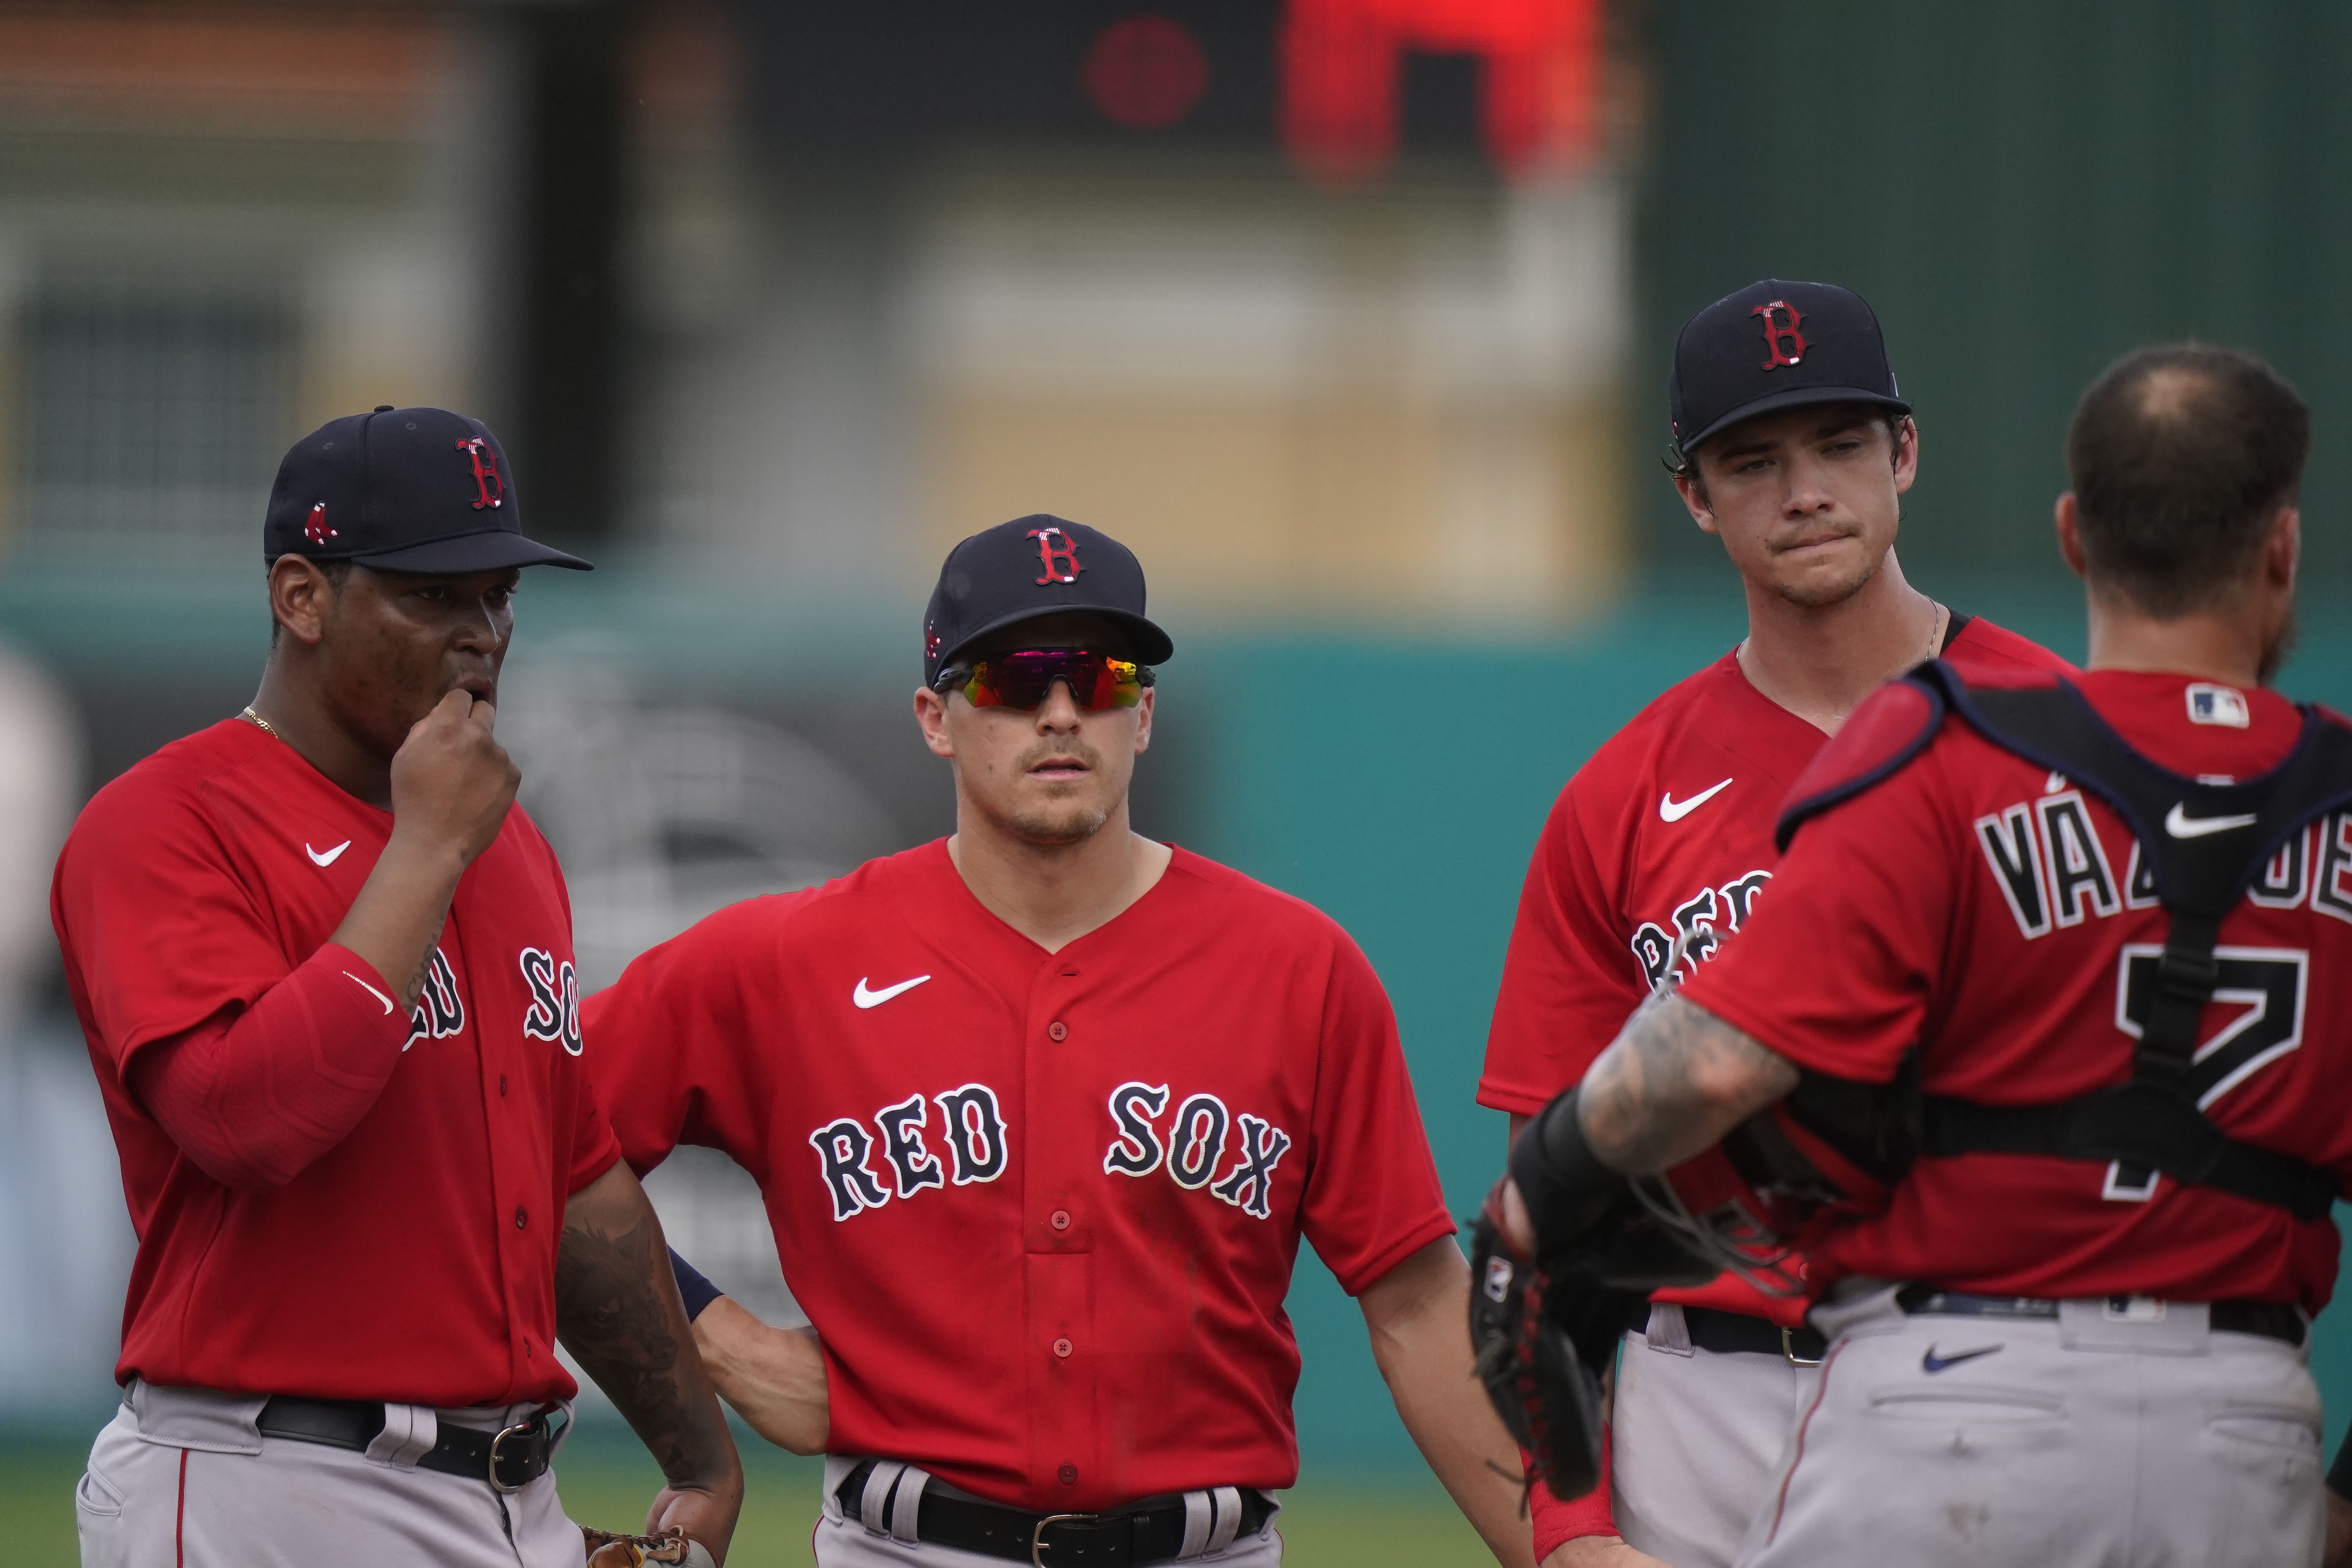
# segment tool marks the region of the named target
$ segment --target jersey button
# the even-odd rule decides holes
[[[1066,1024],[1057,1020],[1051,1024],[1047,1031],[1050,1038],[1056,1042],[1065,1041],[1068,1033]]]
[[[1078,1474],[1076,1467],[1073,1464],[1064,1463],[1057,1472],[1059,1480],[1066,1485],[1075,1484]]]
[[[1067,1231],[1073,1223],[1071,1215],[1066,1210],[1055,1210],[1051,1216],[1051,1225],[1058,1231]]]
[[[1056,1339],[1053,1344],[1054,1352],[1058,1358],[1067,1358],[1073,1353],[1074,1344],[1067,1337]]]
[[[514,1225],[519,1230],[525,1228],[527,1222],[526,1209],[522,1205],[518,1205],[514,1214]]]
[[[502,1099],[508,1095],[508,1082],[507,1076],[502,1073],[498,1077],[498,1092]]]

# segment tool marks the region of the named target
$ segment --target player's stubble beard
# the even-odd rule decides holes
[[[1883,552],[1867,562],[1850,576],[1827,583],[1791,583],[1775,584],[1776,592],[1787,602],[1805,609],[1827,608],[1843,603],[1862,592],[1875,577],[1885,558]]]
[[[1886,529],[1884,541],[1846,575],[1830,580],[1776,582],[1773,589],[1784,601],[1803,609],[1825,609],[1845,603],[1864,590],[1877,576],[1893,547],[1902,519],[1900,498],[1896,499],[1893,526]],[[1865,522],[1853,527],[1846,537],[1866,542],[1873,529]]]
[[[1074,739],[1041,742],[1026,749],[1013,763],[1014,775],[1025,780],[1032,766],[1050,757],[1066,757],[1081,762],[1088,770],[1087,782],[1073,791],[1073,796],[1030,805],[1019,805],[997,816],[1002,827],[1021,841],[1041,847],[1061,847],[1087,841],[1108,823],[1112,810],[1097,794],[1106,776],[1101,755],[1095,748]]]

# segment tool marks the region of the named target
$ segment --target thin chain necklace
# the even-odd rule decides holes
[[[270,736],[282,740],[282,738],[270,723],[260,716],[250,704],[243,709],[240,717],[253,724]]]
[[[1931,620],[1930,634],[1922,654],[1920,663],[1940,657],[1948,622],[1948,608],[1931,599],[1935,613]],[[1735,650],[1735,657],[1745,672],[1748,640],[1744,638]],[[261,722],[249,707],[246,715],[255,718],[255,722]]]

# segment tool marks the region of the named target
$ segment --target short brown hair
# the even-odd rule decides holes
[[[2310,413],[2296,390],[2268,364],[2252,354],[2196,342],[2146,347],[2118,360],[2084,393],[2070,426],[2065,451],[2089,578],[2095,589],[2118,594],[2149,615],[2169,619],[2213,607],[2229,597],[2250,575],[2272,518],[2296,500],[2311,442]]]

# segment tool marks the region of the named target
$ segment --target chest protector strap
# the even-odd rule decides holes
[[[2050,1155],[2112,1163],[2111,1189],[2152,1192],[2155,1172],[2284,1209],[2305,1222],[2325,1217],[2336,1195],[2336,1177],[2316,1165],[2227,1136],[2200,1110],[2190,1079],[2202,1015],[2220,977],[2216,951],[2221,923],[2280,847],[2315,818],[2352,802],[2352,731],[2306,705],[2298,743],[2280,766],[2245,784],[2212,784],[2173,774],[2131,749],[2070,682],[2019,688],[1971,688],[1938,660],[1911,673],[1984,738],[2100,795],[2132,828],[2159,902],[2170,916],[2128,1082],[2054,1103],[1998,1106],[1931,1094],[1922,1100],[1922,1152],[1943,1156],[1976,1152]]]

